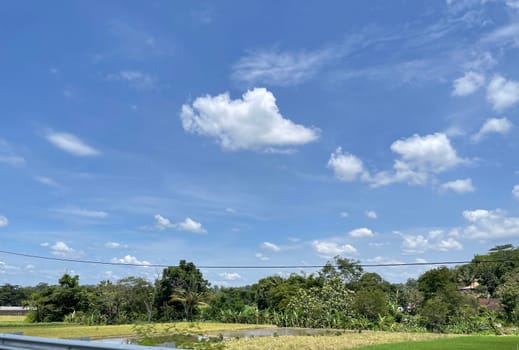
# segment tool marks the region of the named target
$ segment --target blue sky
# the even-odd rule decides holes
[[[182,258],[201,266],[222,265],[321,265],[337,254],[366,263],[419,262],[466,260],[500,243],[518,244],[519,230],[519,1],[448,0],[443,1],[329,1],[244,1],[171,2],[167,1],[64,1],[52,4],[34,1],[4,2],[0,14],[0,234],[2,251],[70,259],[150,264],[176,264]],[[22,284],[53,283],[65,272],[79,274],[82,284],[134,275],[155,278],[160,268],[109,266],[47,261],[0,253],[0,283]],[[202,269],[213,285],[244,285],[256,282],[261,276],[294,272],[290,270]],[[416,276],[427,267],[369,269],[396,283]]]

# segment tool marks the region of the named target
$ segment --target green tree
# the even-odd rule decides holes
[[[209,282],[203,278],[203,276],[199,269],[191,262],[187,262],[181,259],[178,266],[171,266],[163,270],[162,278],[158,282],[157,296],[155,300],[157,307],[159,318],[165,320],[171,320],[187,318],[191,319],[196,311],[195,295],[201,296],[209,290]]]
[[[506,318],[509,322],[519,322],[519,272],[513,272],[508,274],[504,278],[505,282],[497,288],[496,295],[499,299],[504,311]]]

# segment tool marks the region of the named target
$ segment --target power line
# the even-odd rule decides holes
[[[54,257],[42,256],[15,252],[0,250],[1,255],[2,254],[17,256],[35,259],[74,263],[100,265],[107,265],[129,267],[157,267],[164,268],[177,265],[171,264],[158,264],[114,262],[99,261],[79,259],[75,259]],[[197,267],[201,269],[297,269],[318,268],[322,268],[329,265],[238,265],[234,266],[230,265],[216,265],[208,266],[202,265]],[[364,268],[377,267],[394,267],[417,266],[451,265],[467,264],[473,262],[466,260],[464,261],[447,261],[425,262],[391,263],[360,264],[358,265]],[[485,263],[518,261],[518,259],[506,259],[504,260],[490,260],[478,261],[475,263]]]

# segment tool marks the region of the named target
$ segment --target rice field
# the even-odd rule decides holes
[[[453,335],[422,333],[407,333],[385,332],[364,332],[362,333],[345,333],[340,335],[298,336],[261,337],[233,339],[224,341],[225,349],[234,350],[246,349],[251,350],[336,350],[358,348],[375,344],[394,343],[406,343],[427,340],[435,340],[456,337]],[[415,349],[412,347],[406,349]]]

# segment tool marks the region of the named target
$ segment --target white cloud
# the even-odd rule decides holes
[[[154,216],[155,220],[155,228],[159,230],[170,229],[176,229],[181,231],[185,231],[195,233],[207,233],[207,230],[203,228],[202,224],[188,217],[184,219],[184,221],[177,223],[173,223],[167,218],[158,214]]]
[[[42,247],[46,247],[50,246],[50,243],[46,242],[44,242],[39,245]]]
[[[269,258],[261,253],[257,253],[255,254],[256,258],[257,258],[262,261],[268,261],[269,259]]]
[[[349,235],[352,237],[358,238],[367,237],[371,237],[374,235],[372,231],[370,229],[363,227],[365,228],[361,228],[355,229],[349,232]]]
[[[514,196],[515,197],[518,199],[519,199],[519,185],[515,185],[513,188],[512,193]]]
[[[155,78],[148,74],[135,70],[128,70],[110,74],[107,77],[108,80],[115,81],[122,81],[126,82],[133,88],[141,90],[152,90],[157,88],[157,82]]]
[[[367,178],[367,173],[365,169],[362,161],[357,157],[348,153],[344,154],[341,147],[338,147],[331,155],[329,161],[328,159],[327,167],[332,169],[334,173],[336,178],[342,181],[350,182],[359,179],[363,179]]]
[[[445,238],[445,233],[441,230],[430,231],[427,235],[413,235],[401,234],[402,240],[402,246],[404,253],[412,254],[421,253],[431,250],[447,251],[450,250],[461,250],[464,246],[452,237]]]
[[[82,217],[89,218],[106,218],[110,215],[107,212],[101,211],[88,210],[74,207],[65,207],[67,208],[51,209],[51,210],[58,213],[62,214]]]
[[[242,277],[240,274],[233,272],[235,273],[220,273],[219,275],[225,280],[229,281],[233,281],[242,279]]]
[[[453,85],[453,90],[452,95],[457,96],[464,96],[469,95],[477,91],[481,87],[482,87],[485,81],[485,77],[481,74],[473,71],[469,71],[464,74],[464,76],[454,80]]]
[[[25,164],[26,160],[22,157],[19,156],[15,154],[14,153],[10,144],[6,141],[2,139],[0,139],[0,163],[3,163],[12,166],[21,166]]]
[[[481,42],[485,44],[495,44],[501,47],[510,46],[515,47],[519,46],[519,23],[515,22],[497,28],[493,31],[482,38]]]
[[[78,254],[76,250],[70,247],[65,243],[61,241],[59,241],[50,247],[51,249],[51,253],[56,256],[63,257],[74,257],[78,255]]]
[[[492,105],[494,110],[501,111],[510,107],[517,103],[519,100],[519,82],[505,79],[505,78],[499,75],[495,75],[490,82],[487,88],[487,99]]]
[[[510,8],[514,10],[519,11],[519,0],[506,0],[506,5]]]
[[[460,194],[463,193],[473,192],[475,190],[473,186],[472,181],[469,177],[465,179],[460,179],[448,182],[445,183],[440,186],[444,190],[450,190]]]
[[[479,209],[477,210],[468,210],[463,212],[463,216],[469,223],[469,225],[457,230],[465,237],[473,239],[490,239],[511,238],[515,238],[519,237],[519,217],[509,217],[506,212],[500,209],[490,210]]]
[[[177,224],[178,229],[182,231],[185,231],[195,233],[207,233],[207,231],[203,228],[201,223],[195,221],[188,217],[185,220]]]
[[[128,246],[117,242],[113,242],[107,242],[103,245],[107,248],[114,249],[121,248],[125,248]]]
[[[349,213],[344,211],[342,212],[340,212],[339,215],[341,218],[345,218],[349,217]]]
[[[286,151],[286,147],[305,144],[317,140],[319,136],[319,130],[315,128],[307,128],[283,117],[279,112],[274,95],[265,88],[255,88],[244,93],[241,99],[231,100],[228,93],[215,96],[198,97],[191,105],[184,104],[180,115],[184,129],[188,132],[210,137],[216,139],[222,148],[229,150]]]
[[[228,208],[225,209],[226,212],[232,214],[236,214],[236,210],[233,208],[228,207]]]
[[[495,133],[500,134],[506,134],[512,129],[513,125],[507,118],[491,118],[487,119],[478,132],[472,136],[472,139],[477,142],[489,134]]]
[[[353,254],[357,252],[356,248],[349,244],[341,244],[336,242],[330,241],[325,241],[315,240],[311,243],[313,247],[316,252],[325,256],[332,256],[346,254]]]
[[[460,250],[464,247],[463,246],[460,242],[456,241],[454,238],[450,237],[445,240],[441,240],[437,245],[437,249],[441,251],[456,250]]]
[[[151,265],[151,263],[145,260],[141,260],[137,259],[135,256],[127,255],[122,258],[112,258],[111,261],[113,263],[125,264],[136,265],[141,265],[145,266],[147,265]]]
[[[45,185],[53,187],[59,187],[59,185],[57,182],[50,178],[42,176],[35,176],[34,179],[38,182]]]
[[[264,242],[261,244],[261,248],[275,252],[277,252],[281,251],[281,248],[275,244],[268,242]]]
[[[95,156],[100,154],[100,152],[92,147],[88,145],[81,140],[76,136],[68,133],[64,133],[49,131],[46,135],[46,139],[55,146],[59,148],[64,151],[76,156]]]
[[[392,151],[400,155],[402,160],[413,168],[423,171],[432,172],[441,172],[451,168],[462,162],[446,135],[442,133],[437,133],[424,136],[414,135],[409,138],[395,141],[391,146]]]
[[[3,227],[8,226],[9,222],[7,218],[5,216],[1,215],[0,216],[0,227]]]
[[[336,177],[342,181],[351,181],[358,180],[369,183],[373,187],[385,186],[390,184],[403,182],[413,185],[423,185],[434,179],[434,174],[446,171],[454,167],[467,161],[458,157],[456,150],[453,148],[448,137],[443,133],[429,134],[431,135],[420,136],[416,134],[408,138],[395,141],[391,146],[391,150],[401,157],[395,160],[392,171],[381,171],[377,173],[371,174],[365,169],[361,160],[353,155],[343,154],[341,149],[339,148],[332,154],[328,163],[328,167],[333,169]]]
[[[377,219],[378,216],[376,212],[372,210],[368,211],[366,211],[365,214],[368,218],[373,219]]]
[[[243,83],[250,86],[258,84],[263,84],[283,86],[297,85],[313,77],[319,71],[321,67],[331,59],[334,55],[331,50],[318,50],[320,51],[294,52],[262,51],[253,52],[242,58],[233,66],[232,79],[239,83]]]

